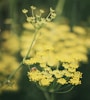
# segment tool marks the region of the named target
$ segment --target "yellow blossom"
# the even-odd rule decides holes
[[[77,71],[75,72],[74,72],[73,76],[77,78],[82,78],[82,73],[78,71]]]
[[[86,34],[86,30],[82,27],[78,26],[74,26],[73,28],[74,32],[75,32],[80,35],[85,35]]]
[[[52,75],[55,75],[56,78],[60,78],[63,77],[64,74],[63,71],[55,70],[53,72],[52,70]]]
[[[40,85],[43,86],[49,86],[51,83],[51,81],[52,83],[54,79],[52,78],[42,78],[39,82]]]
[[[71,83],[73,85],[77,85],[81,84],[81,80],[78,78],[74,77],[70,79],[69,83]]]
[[[76,70],[76,68],[70,67],[68,69],[69,72],[75,72]]]
[[[22,12],[26,14],[28,11],[27,9],[23,9]]]
[[[67,84],[67,81],[63,78],[61,78],[57,80],[57,84],[58,83],[62,85]]]
[[[31,9],[34,10],[37,8],[34,6],[30,6]]]
[[[42,77],[42,76],[39,70],[33,70],[30,72],[28,72],[28,76],[31,82],[32,81],[36,82],[39,81]]]
[[[64,75],[67,77],[73,77],[73,73],[72,73],[67,70],[63,70]]]

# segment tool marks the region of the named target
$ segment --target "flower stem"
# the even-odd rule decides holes
[[[56,94],[52,93],[51,94],[45,91],[43,91],[44,95],[46,99],[47,100],[55,100],[55,95]]]
[[[23,61],[27,58],[30,53],[35,41],[36,41],[36,37],[37,37],[38,30],[35,30],[35,34],[34,35],[31,43],[25,57],[23,59],[15,71],[13,72],[12,73],[8,78],[8,79],[3,82],[3,84],[9,83],[12,78],[16,73],[22,66],[23,65]]]
[[[31,43],[26,55],[23,59],[23,61],[27,58],[30,53],[35,41],[36,41],[36,37],[37,37],[38,30],[35,30],[35,34]]]
[[[51,100],[49,93],[45,91],[43,91],[44,95],[46,99],[47,100]]]
[[[9,83],[11,79],[21,67],[23,63],[24,62],[21,62],[18,67],[15,71],[11,73],[7,80],[5,80],[3,84]]]
[[[55,11],[56,11],[57,16],[54,21],[54,22],[58,22],[58,19],[59,21],[62,15],[65,3],[66,0],[58,0],[58,3],[57,3]]]
[[[55,100],[55,94],[53,93],[51,93],[51,100]]]

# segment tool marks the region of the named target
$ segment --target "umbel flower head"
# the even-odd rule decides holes
[[[55,66],[52,66],[53,64],[54,63],[50,64],[50,59],[47,58],[51,55],[45,54],[41,55],[43,54],[36,56],[35,57],[30,59],[31,60],[26,60],[24,63],[30,66],[31,66],[30,71],[28,73],[29,80],[34,82],[40,87],[44,88],[44,89],[49,91],[50,92],[54,92],[59,90],[60,88],[58,87],[64,87],[62,86],[69,85],[74,86],[80,84],[81,84],[81,80],[80,80],[82,77],[82,73],[78,71],[75,70],[79,67],[78,61],[77,63],[73,57],[70,57],[70,59],[68,60],[65,59],[63,62],[61,59],[57,59],[57,62],[61,62],[62,63],[58,64],[58,68],[55,64]],[[54,56],[55,58],[55,55]],[[70,60],[71,59],[71,62]]]
[[[76,56],[75,55],[79,53],[80,54],[79,50],[77,50],[77,46],[75,45],[81,46],[81,45],[77,43],[77,36],[68,32],[68,36],[65,31],[64,33],[63,30],[59,30],[60,28],[60,27],[51,23],[47,23],[46,27],[40,30],[41,33],[39,38],[36,44],[33,46],[33,50],[32,50],[29,58],[24,60],[23,59],[23,63],[27,65],[29,68],[30,69],[28,73],[29,80],[35,83],[41,89],[45,91],[53,92],[57,92],[58,91],[62,88],[70,86],[71,88],[74,86],[81,84],[82,73],[77,70],[79,66],[80,61],[88,60],[86,59],[84,53],[81,53],[82,56],[79,58]],[[38,15],[34,13],[34,10],[37,8],[32,6],[30,7],[32,11],[32,16],[30,17],[27,16],[27,9],[26,11],[24,10],[26,17],[27,17],[27,21],[33,25],[35,29],[40,29],[43,24],[50,21],[54,19],[56,15],[54,10],[51,8],[50,7],[50,12],[47,17],[43,18],[42,15],[44,12],[44,11],[40,9],[40,14]],[[62,32],[62,34],[59,33]],[[72,49],[74,48],[75,50]],[[68,31],[68,28],[67,29]],[[30,36],[31,38],[31,35]],[[30,38],[29,39],[30,41]]]
[[[32,51],[31,54],[30,58],[27,59],[22,62],[30,67],[30,69],[28,73],[28,77],[30,81],[36,83],[36,85],[40,88],[50,92],[56,92],[63,88],[70,86],[71,89],[74,86],[81,84],[82,73],[78,71],[80,61],[81,62],[86,62],[87,60],[86,54],[87,54],[86,50],[82,49],[82,52],[79,48],[80,47],[81,49],[81,45],[84,48],[86,48],[84,44],[83,45],[78,43],[79,41],[80,41],[80,37],[78,40],[77,35],[76,35],[69,32],[69,33],[64,32],[59,28],[57,28],[61,26],[56,26],[58,25],[48,23],[48,25],[42,29],[41,30],[40,32],[42,33],[39,38],[37,42],[34,46]],[[24,40],[27,39],[27,36],[30,38],[31,34],[29,32],[28,34],[25,38],[25,33],[24,36]],[[27,43],[28,45],[28,41],[26,42],[25,40],[25,44]],[[80,56],[78,58],[78,54],[82,56]],[[60,35],[61,30],[62,32]],[[30,37],[29,37],[29,33],[30,34]],[[77,48],[77,43],[78,45],[78,47]],[[25,51],[25,46],[24,49]],[[53,32],[52,30],[53,28]],[[65,31],[65,28],[64,29]],[[82,39],[81,40],[82,42]]]
[[[42,17],[42,15],[44,12],[44,10],[40,9],[39,12],[39,14],[37,14],[35,13],[36,7],[34,6],[30,6],[31,11],[32,15],[30,16],[27,15],[28,11],[27,9],[23,9],[22,11],[25,15],[27,19],[27,22],[31,23],[34,27],[36,29],[42,28],[41,27],[42,25],[49,21],[53,20],[54,19],[56,15],[55,11],[51,8],[50,7],[50,11],[46,18]]]
[[[57,91],[62,87],[70,85],[71,86],[75,86],[81,84],[82,73],[78,71],[77,70],[79,66],[79,59],[75,56],[72,54],[74,53],[71,49],[71,54],[69,51],[69,53],[63,50],[60,50],[63,48],[59,48],[59,45],[62,45],[62,43],[57,44],[58,42],[62,42],[62,36],[60,38],[57,34],[53,34],[55,35],[53,38],[53,35],[48,31],[45,30],[47,29],[44,29],[44,32],[42,29],[43,34],[41,34],[41,36],[38,40],[38,44],[36,44],[33,48],[33,52],[35,51],[30,58],[25,60],[24,63],[30,67],[30,71],[28,73],[29,80],[37,84],[39,87],[44,89],[50,92],[55,92]],[[70,45],[69,48],[69,49],[76,48],[76,46],[74,47]],[[51,40],[49,40],[49,43],[47,40],[50,36]],[[64,44],[66,40],[67,42],[68,40],[67,38],[67,40],[65,39]],[[56,38],[55,36],[57,36],[57,39],[54,38]],[[56,45],[56,48],[53,47]],[[46,32],[47,32],[49,33],[47,34]],[[77,38],[75,37],[74,37],[75,39]],[[72,41],[71,39],[70,41]],[[70,35],[71,37],[71,34]]]

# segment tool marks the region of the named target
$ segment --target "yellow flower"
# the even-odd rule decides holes
[[[49,79],[44,78],[40,80],[39,84],[42,86],[49,86],[50,84],[50,83]]]
[[[70,72],[75,72],[76,70],[76,68],[69,67],[68,70]]]
[[[61,78],[57,80],[57,84],[58,83],[62,85],[67,84],[67,81],[63,78]]]
[[[44,68],[48,67],[46,65],[46,63],[40,63],[40,67]]]
[[[60,78],[63,77],[64,74],[63,71],[58,70],[54,70],[53,72],[52,70],[52,75],[55,75],[56,78]]]
[[[82,78],[82,73],[78,71],[76,71],[75,73],[74,71],[73,77],[80,78]]]
[[[31,59],[24,60],[23,63],[27,65],[31,65],[37,63],[37,59],[35,58],[29,58]]]
[[[28,11],[27,9],[23,9],[22,12],[26,14]]]
[[[34,30],[34,27],[32,26],[33,25],[27,22],[23,24],[23,27],[26,29],[30,30]]]
[[[30,6],[31,9],[34,10],[37,8],[34,6]]]
[[[52,75],[47,71],[43,71],[41,72],[43,76],[43,78],[51,79],[52,77]]]
[[[78,26],[74,26],[73,29],[73,31],[80,35],[85,35],[86,34],[86,30],[82,27]]]
[[[51,81],[52,83],[54,79],[52,78],[42,78],[39,82],[40,85],[43,86],[49,86],[51,83]]]
[[[63,70],[63,74],[64,73],[66,77],[72,77],[73,75],[73,73],[72,73],[67,70]]]
[[[36,82],[39,81],[42,77],[42,75],[39,70],[35,69],[37,70],[33,70],[29,72],[28,71],[28,76],[31,82],[32,81]]]
[[[40,9],[40,13],[44,13],[44,10]]]
[[[74,57],[73,56],[69,56],[67,53],[67,55],[63,54],[60,55],[62,56],[57,57],[58,60],[62,62],[71,63],[75,61]]]
[[[74,77],[70,79],[69,83],[71,83],[73,85],[77,85],[81,84],[81,80],[78,78]]]
[[[84,37],[84,39],[81,37],[78,38],[78,35],[74,33],[70,32],[70,27],[67,25],[56,25],[52,23],[47,23],[44,29],[43,27],[40,31],[41,34],[39,36],[37,42],[33,47],[33,49],[31,53],[31,57],[29,60],[25,61],[26,64],[33,65],[36,63],[38,63],[41,70],[40,70],[33,72],[31,71],[29,72],[31,76],[30,77],[32,78],[29,78],[31,81],[36,82],[40,85],[43,86],[48,86],[52,85],[53,81],[62,85],[66,84],[70,84],[75,85],[81,84],[82,73],[76,70],[79,68],[79,63],[82,62],[87,62],[87,55],[88,51],[87,51],[89,47],[87,47],[85,42],[86,42]],[[40,18],[40,15],[36,15],[35,17],[36,23],[35,22],[36,27],[37,27],[43,23],[42,21],[46,21],[46,19],[44,18]],[[53,10],[50,8],[52,14],[49,17],[51,18],[47,18],[50,20],[54,18],[52,17],[55,17],[54,10]],[[41,14],[42,13],[44,12],[40,10]],[[30,38],[29,36],[26,38]],[[41,19],[39,20],[41,21],[37,20],[38,19]],[[27,41],[26,43],[28,44]],[[23,44],[25,45],[24,42]]]
[[[69,82],[70,83],[73,85],[76,85],[81,84],[81,80],[80,80],[82,77],[82,73],[78,71],[76,72],[74,72],[72,77]]]

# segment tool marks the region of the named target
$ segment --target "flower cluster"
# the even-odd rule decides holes
[[[88,51],[87,42],[83,36],[79,36],[79,38],[78,39],[78,34],[70,32],[70,27],[67,25],[58,25],[51,23],[47,23],[46,27],[41,29],[41,33],[36,43],[32,49],[33,49],[31,52],[30,58],[26,59],[23,63],[29,66],[30,67],[30,71],[28,73],[29,80],[34,82],[41,87],[47,88],[48,90],[49,91],[54,90],[52,91],[57,91],[58,90],[60,86],[69,85],[76,85],[81,84],[82,73],[78,71],[80,61],[81,62],[86,62],[88,61],[87,56]],[[26,31],[25,32],[21,37],[22,43],[27,44],[29,43],[31,39],[30,40],[29,36],[32,37],[32,32],[31,34]],[[27,47],[26,45],[22,45],[22,54],[24,57],[24,52],[26,51]],[[29,41],[26,40],[28,36],[29,40]]]
[[[35,67],[33,68],[35,69],[34,71],[32,67],[29,73],[28,71],[28,76],[31,82],[32,81],[36,82],[41,86],[48,86],[53,84],[53,82],[56,83],[57,86],[62,85],[69,84],[76,85],[81,84],[80,78],[82,78],[82,73],[78,72],[80,71],[74,71],[77,69],[71,68],[70,69],[68,64],[68,68],[63,67],[63,70],[59,69],[55,69],[54,67],[54,70],[51,66],[51,68],[47,66],[43,68],[42,69],[41,71]],[[53,89],[55,87],[54,85]]]
[[[22,12],[26,15],[27,21],[27,22],[31,23],[34,27],[36,29],[38,29],[42,27],[42,25],[49,21],[53,20],[54,19],[56,15],[54,10],[51,8],[50,7],[50,12],[46,18],[42,17],[42,15],[44,12],[44,10],[40,9],[39,12],[39,14],[35,14],[34,12],[36,8],[37,7],[31,6],[30,6],[32,13],[32,15],[30,16],[27,15],[28,11],[27,9],[23,9]]]
[[[80,80],[82,77],[82,73],[78,71],[77,72],[77,67],[78,69],[79,65],[75,58],[72,57],[68,55],[65,56],[64,54],[62,58],[61,56],[59,59],[58,55],[56,55],[52,53],[51,54],[51,49],[47,49],[46,52],[39,52],[39,55],[38,53],[33,57],[27,60],[26,59],[24,63],[30,66],[31,70],[30,68],[30,72],[28,72],[28,76],[31,82],[32,81],[33,81],[40,85],[42,87],[53,87],[48,91],[53,90],[55,90],[53,91],[57,90],[60,85],[70,84],[72,85],[76,85],[81,84],[81,80]],[[55,83],[55,85],[52,84]]]

